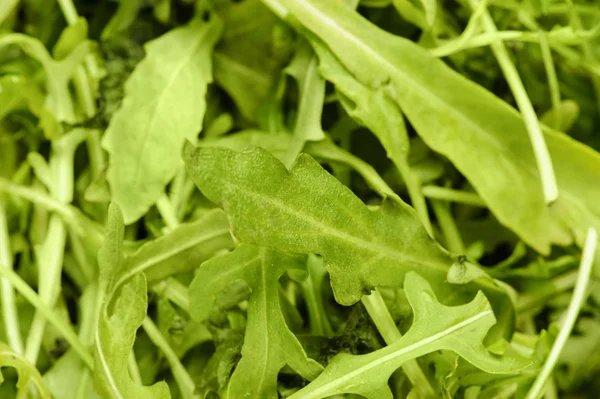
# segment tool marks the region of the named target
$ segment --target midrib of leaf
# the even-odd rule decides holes
[[[399,69],[393,64],[355,36],[341,27],[333,20],[309,3],[305,2],[293,1],[308,9],[325,23],[337,31],[343,36],[355,44],[364,51],[369,54],[387,69],[391,74],[395,73],[402,76],[404,80],[418,90],[425,97],[451,113],[458,116],[462,121],[484,135],[487,138],[501,151],[509,151],[497,140],[495,136],[487,134],[486,130],[466,116],[461,112],[459,112],[449,104],[428,90],[428,88],[420,85]],[[515,157],[519,166],[524,170],[532,177],[537,179],[535,172],[531,170],[530,165],[524,163],[520,158]],[[509,111],[514,112],[518,112],[507,105]],[[562,191],[561,195],[566,192]]]
[[[163,88],[162,93],[158,98],[149,108],[152,109],[156,109],[161,106],[165,98],[164,93],[168,91],[168,90],[179,74],[181,70],[189,61],[197,51],[205,42],[205,37],[212,31],[206,26],[201,35],[199,35],[194,45],[190,47],[190,50],[182,60],[176,67]],[[137,156],[135,165],[133,181],[137,182],[140,171],[140,164],[143,158],[142,156]],[[149,118],[143,130],[145,132],[149,131],[148,127],[153,125],[156,118],[162,115],[160,112],[153,112],[151,118]],[[139,154],[144,154],[148,141],[149,134],[144,134],[142,138],[142,142],[139,148]]]
[[[309,399],[312,398],[319,398],[323,394],[327,394],[328,390],[336,386],[345,384],[352,379],[395,359],[417,350],[449,335],[463,328],[468,326],[489,315],[493,315],[493,311],[489,308],[471,317],[442,331],[406,347],[394,351],[389,354],[384,356],[356,369],[349,373],[306,394],[300,395],[301,391],[291,396],[290,399],[295,398]],[[308,384],[307,388],[311,387]]]
[[[265,326],[269,326],[269,312],[267,308],[268,300],[268,290],[269,288],[266,273],[265,257],[266,251],[265,249],[261,249],[260,253],[261,253],[260,257],[261,279],[262,288],[261,293],[262,299],[264,302],[260,304],[264,308],[265,320]],[[264,382],[266,378],[266,371],[270,358],[270,353],[271,346],[269,345],[270,337],[270,331],[267,330],[267,334],[262,334],[265,343],[264,346],[266,351],[265,354],[265,358],[267,361],[263,362],[260,383],[258,386],[262,388],[264,386]]]
[[[129,270],[119,278],[115,284],[115,287],[119,287],[124,282],[138,273],[143,271],[175,255],[180,252],[183,252],[205,241],[212,239],[229,232],[229,228],[216,230],[206,234],[198,236],[190,241],[185,241],[183,245],[173,247],[171,250],[163,252],[155,256],[148,259],[134,268]],[[127,263],[126,259],[125,263]]]
[[[106,361],[102,348],[100,336],[99,332],[99,328],[95,328],[95,341],[96,349],[98,353],[98,357],[104,371],[104,374],[109,383],[111,390],[117,399],[125,399],[121,393],[113,376],[110,368]]]
[[[326,234],[327,233],[360,247],[370,252],[374,252],[380,255],[384,253],[393,258],[405,261],[410,261],[434,270],[438,272],[447,273],[448,267],[439,265],[432,263],[423,261],[422,259],[416,258],[408,254],[402,253],[388,247],[379,245],[375,242],[370,242],[363,239],[332,228],[309,215],[298,212],[298,211],[275,199],[247,189],[238,189],[237,191],[262,201],[267,202],[285,212],[302,220],[306,220],[316,226]],[[223,182],[226,186],[235,188],[231,183]],[[243,199],[243,194],[238,197]]]

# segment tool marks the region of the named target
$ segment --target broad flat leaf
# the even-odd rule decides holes
[[[33,385],[35,386],[40,398],[43,399],[51,399],[52,397],[42,378],[37,368],[21,355],[13,351],[7,344],[0,342],[0,386],[4,381],[2,370],[4,368],[13,368],[18,372],[17,393],[17,398],[28,397],[28,393]]]
[[[323,369],[317,362],[308,358],[299,341],[286,325],[279,303],[279,278],[287,269],[301,266],[305,258],[300,256],[282,254],[265,248],[243,245],[231,253],[211,259],[201,266],[189,289],[192,316],[199,320],[205,319],[212,308],[217,294],[237,280],[244,280],[252,290],[248,306],[248,317],[241,360],[236,367],[227,388],[226,397],[234,399],[241,398],[278,398],[277,389],[277,376],[282,367],[287,364],[305,379],[313,380]]]
[[[470,303],[455,307],[448,307],[439,303],[433,290],[427,281],[414,272],[409,272],[406,277],[404,287],[409,303],[413,309],[414,319],[410,329],[401,339],[386,347],[365,355],[356,356],[344,354],[337,355],[318,378],[289,398],[316,399],[344,393],[352,393],[375,399],[393,397],[387,385],[390,375],[407,361],[438,350],[451,350],[483,371],[496,374],[515,374],[532,363],[528,360],[516,357],[494,355],[485,348],[483,340],[495,320],[490,304],[481,292]]]
[[[195,269],[204,261],[208,259],[218,251],[233,249],[233,244],[226,215],[219,209],[215,209],[206,212],[203,216],[193,222],[181,224],[167,234],[146,243],[125,259],[123,268],[116,284],[118,286],[137,273],[143,272],[149,284],[161,281],[171,275]]]
[[[103,139],[103,147],[111,154],[107,177],[113,198],[123,211],[125,223],[129,224],[140,218],[156,201],[164,191],[165,185],[172,179],[181,163],[180,150],[185,139],[193,139],[200,131],[206,107],[205,97],[207,86],[212,80],[212,49],[220,34],[222,23],[215,15],[206,23],[199,17],[192,20],[188,25],[174,29],[145,45],[146,56],[137,66],[125,85],[125,95],[122,105],[113,116]]]
[[[57,360],[49,371],[44,374],[44,378],[49,390],[52,394],[52,399],[73,399],[73,394],[78,388],[78,386],[83,379],[84,374],[89,371],[82,363],[80,358],[75,351],[69,350]],[[93,384],[88,383],[88,390],[85,394],[85,399],[102,399],[93,389]]]
[[[121,289],[112,302],[114,282],[123,265],[122,245],[124,226],[121,212],[117,205],[110,204],[108,219],[104,242],[98,254],[98,261],[100,268],[100,285],[104,300],[99,316],[94,345],[95,363],[94,375],[96,391],[104,398],[125,399],[159,399],[170,398],[169,387],[163,382],[159,382],[149,387],[137,385],[130,377],[127,365],[129,355],[132,350],[137,330],[141,325],[147,311],[147,296],[146,281],[143,274],[139,273],[132,277]]]
[[[55,119],[61,122],[75,123],[76,121],[71,97],[68,86],[77,66],[81,65],[85,57],[90,54],[91,46],[89,42],[81,42],[67,57],[60,61],[54,60],[40,41],[32,37],[23,34],[13,33],[0,38],[0,49],[6,46],[13,45],[18,46],[21,50],[40,63],[44,70],[46,75],[46,84],[48,93],[46,99],[46,108],[54,115]]]
[[[446,274],[456,259],[430,238],[418,220],[413,209],[401,201],[386,200],[378,210],[372,211],[349,190],[306,154],[300,155],[289,173],[283,164],[263,149],[251,148],[237,152],[222,148],[195,148],[188,143],[183,151],[186,167],[198,187],[209,199],[223,207],[228,216],[233,234],[242,242],[268,247],[286,252],[319,254],[323,256],[330,274],[336,300],[343,305],[353,304],[377,285],[402,285],[406,271],[416,270],[429,280],[444,299],[457,301],[466,292],[474,293],[474,285],[457,286],[446,283]],[[486,282],[482,282],[490,294],[503,292]]]
[[[384,32],[338,0],[277,0],[305,28],[308,39],[319,46],[326,45],[337,60],[353,77],[374,91],[383,90],[388,100],[396,102],[426,143],[433,149],[449,158],[468,179],[501,223],[513,230],[529,244],[544,254],[548,253],[552,244],[567,245],[574,241],[581,245],[588,226],[600,227],[600,203],[596,200],[600,194],[600,185],[590,186],[587,182],[596,180],[600,172],[600,156],[591,149],[561,133],[546,128],[544,134],[555,167],[560,193],[558,201],[550,207],[545,206],[538,172],[523,120],[517,111],[488,91],[452,70],[412,41]],[[337,82],[330,65],[321,64],[326,79]],[[321,62],[328,63],[328,59],[321,58]]]
[[[285,37],[277,38],[276,32],[285,35],[284,27],[280,25],[275,15],[258,0],[248,0],[241,2],[236,2],[227,6],[221,16],[224,21],[225,29],[223,37],[216,49],[214,56],[214,73],[216,82],[232,97],[243,116],[249,120],[255,120],[257,107],[268,95],[273,85],[279,77],[280,72],[289,57],[290,50]],[[281,40],[280,44],[277,39]]]

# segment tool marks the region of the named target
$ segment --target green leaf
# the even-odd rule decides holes
[[[188,25],[174,29],[145,45],[146,57],[139,63],[126,83],[123,103],[111,120],[103,140],[103,147],[111,154],[107,177],[113,198],[123,211],[125,223],[129,224],[137,220],[158,200],[166,185],[174,176],[180,164],[180,149],[185,139],[193,139],[200,131],[206,106],[205,97],[207,86],[212,80],[211,62],[212,50],[221,33],[221,22],[214,14],[207,23],[199,17],[193,19]]]
[[[244,280],[252,290],[248,305],[248,317],[241,359],[231,377],[225,397],[234,399],[243,397],[260,398],[277,398],[277,377],[283,365],[288,365],[295,371],[306,379],[314,379],[322,369],[318,363],[308,358],[300,343],[286,325],[279,303],[279,278],[287,269],[301,267],[304,257],[283,254],[264,248],[242,245],[231,253],[211,259],[201,266],[189,289],[192,316],[198,320],[203,320],[207,318],[218,294],[233,282],[239,280]]]
[[[413,359],[438,350],[451,350],[482,370],[497,374],[515,374],[532,363],[528,360],[516,357],[503,356],[499,357],[489,352],[483,344],[483,340],[495,320],[490,304],[482,293],[478,293],[474,300],[467,304],[455,307],[448,307],[439,303],[433,290],[427,281],[414,272],[409,272],[406,277],[404,287],[406,294],[414,313],[414,319],[410,329],[402,338],[387,347],[365,355],[355,356],[342,354],[335,357],[320,376],[306,387],[290,397],[307,399],[322,398],[341,393],[354,393],[370,398],[392,398],[387,382],[393,372],[408,360]]]
[[[86,56],[90,53],[91,47],[89,42],[83,42],[76,46],[74,50],[61,61],[57,61],[52,58],[42,43],[34,38],[22,34],[15,33],[0,37],[0,48],[11,45],[16,45],[24,52],[41,64],[46,74],[46,83],[48,94],[46,98],[46,107],[54,116],[56,120],[75,124],[76,120],[73,105],[69,91],[69,82],[75,71],[75,68],[81,64]]]
[[[320,75],[318,71],[318,61],[308,43],[302,40],[299,44],[295,55],[290,64],[283,70],[289,75],[296,79],[299,93],[298,98],[298,108],[296,120],[293,132],[293,136],[286,153],[285,164],[290,166],[303,149],[305,143],[309,141],[319,141],[324,139],[325,135],[322,129],[321,122],[323,108],[325,95],[325,81]]]
[[[4,378],[2,374],[2,368],[6,368],[8,367],[16,369],[19,376],[17,384],[17,397],[19,398],[28,396],[32,383],[36,388],[41,399],[51,399],[51,395],[37,368],[21,355],[16,353],[7,345],[3,343],[0,343],[0,385],[4,382]]]
[[[242,242],[268,247],[287,252],[321,254],[331,277],[336,300],[343,305],[353,304],[377,285],[402,285],[405,273],[411,270],[418,271],[429,280],[444,299],[451,297],[456,301],[461,293],[473,292],[473,287],[468,285],[454,286],[446,282],[446,274],[456,259],[444,250],[428,236],[411,207],[400,201],[386,200],[378,210],[372,212],[351,191],[330,175],[308,155],[300,155],[289,173],[282,163],[261,148],[250,148],[240,153],[221,148],[205,148],[195,149],[188,143],[183,151],[186,167],[196,184],[208,198],[222,207],[228,215],[233,234]],[[487,287],[494,292],[496,287]]]
[[[214,209],[207,212],[195,221],[182,224],[165,235],[146,243],[125,259],[122,270],[119,274],[115,287],[119,286],[137,273],[143,272],[149,284],[161,281],[172,275],[192,270],[219,251],[233,249],[233,244],[226,216],[220,209]]]
[[[290,53],[291,38],[287,27],[278,22],[274,14],[258,0],[248,0],[231,4],[219,15],[224,19],[225,29],[223,37],[214,54],[214,70],[215,80],[232,98],[243,116],[249,120],[255,120],[258,106],[266,99]]]
[[[110,204],[105,240],[98,254],[98,261],[100,268],[100,287],[104,298],[104,302],[101,308],[96,331],[94,348],[95,356],[95,365],[94,374],[96,390],[105,398],[124,399],[159,399],[170,398],[169,387],[163,382],[159,382],[149,387],[139,385],[134,382],[129,375],[128,366],[128,359],[133,347],[137,329],[141,326],[147,311],[147,292],[145,276],[141,273],[137,274],[124,284],[118,294],[113,298],[113,291],[115,279],[123,266],[122,243],[124,231],[123,217],[117,205]]]
[[[558,201],[550,207],[545,206],[535,161],[523,120],[517,111],[480,86],[455,72],[415,43],[383,31],[340,2],[331,0],[319,1],[277,0],[310,32],[306,35],[314,44],[321,40],[345,69],[362,84],[375,91],[384,89],[387,100],[396,102],[418,133],[431,148],[447,157],[468,179],[501,223],[512,229],[529,244],[542,253],[548,253],[552,244],[567,245],[574,241],[581,245],[588,226],[600,226],[600,204],[595,199],[600,193],[600,187],[587,185],[600,173],[600,156],[589,148],[558,132],[546,129],[544,133],[556,171],[560,193]],[[328,65],[321,65],[326,78],[335,81],[337,77],[328,75]]]

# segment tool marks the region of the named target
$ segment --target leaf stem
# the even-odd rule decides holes
[[[594,228],[589,228],[583,251],[576,285],[560,331],[543,366],[532,386],[527,394],[526,399],[537,399],[543,394],[546,383],[571,333],[577,319],[580,310],[586,299],[586,292],[590,278],[598,239],[597,232]]]
[[[143,385],[143,381],[142,380],[141,375],[135,354],[133,350],[130,351],[128,358],[128,371],[132,381],[138,385]]]
[[[89,369],[93,369],[94,362],[92,357],[72,328],[67,324],[45,303],[41,299],[37,294],[26,282],[22,280],[20,276],[4,265],[0,265],[0,276],[9,281],[12,287],[18,291],[25,299],[35,307],[39,314],[43,315],[48,322],[63,336]]]
[[[95,63],[93,56],[88,56],[85,60],[86,67],[79,65],[76,70],[74,84],[79,98],[81,102],[84,113],[87,118],[93,117],[97,112],[94,96],[90,88],[89,79],[88,75],[90,71],[97,69]],[[91,176],[94,180],[105,167],[104,153],[101,147],[100,138],[100,132],[97,130],[91,130],[86,143],[89,156]],[[79,19],[79,15],[74,5],[72,0],[57,0],[65,19],[69,25],[73,25],[77,23]]]
[[[487,207],[486,203],[475,193],[472,193],[464,191],[455,190],[450,188],[435,186],[423,186],[421,190],[424,196],[432,199],[436,199],[451,202],[455,202],[478,207]]]
[[[561,96],[559,84],[552,56],[550,47],[548,43],[547,35],[545,32],[539,31],[539,41],[543,62],[547,77],[550,91],[553,113],[553,121],[555,129],[561,130],[562,122],[562,117],[560,105],[561,105]]]
[[[170,365],[173,375],[180,389],[181,396],[186,399],[193,399],[194,397],[195,386],[191,377],[180,361],[178,357],[150,318],[146,316],[142,324],[144,329],[154,344],[162,351]]]
[[[171,202],[166,194],[164,194],[157,200],[156,205],[158,211],[166,225],[168,230],[172,230],[176,228],[180,224],[175,211],[173,207]]]
[[[402,335],[398,329],[379,291],[376,289],[369,295],[362,296],[361,302],[362,302],[385,342],[390,345],[400,339]],[[416,359],[412,359],[405,362],[402,366],[403,371],[405,372],[412,385],[420,394],[422,398],[436,398],[437,396],[427,377],[419,365]]]
[[[438,224],[446,241],[447,249],[455,254],[465,254],[466,252],[462,238],[459,232],[450,210],[448,202],[443,202],[439,200],[432,200],[431,203],[433,210],[436,215]]]
[[[15,293],[9,281],[3,280],[0,286],[1,292],[2,311],[3,315],[4,325],[9,345],[17,354],[22,355],[24,350],[23,343],[20,331],[20,323],[17,315],[18,313],[15,302]],[[11,249],[8,227],[6,217],[4,201],[0,199],[0,267],[6,267],[12,270],[13,264],[13,259]]]
[[[189,314],[190,310],[190,303],[189,296],[187,291],[187,287],[177,280],[171,277],[154,285],[151,289],[160,296],[164,297],[178,306],[187,313]]]
[[[507,49],[502,41],[497,40],[489,44],[497,60],[519,108],[521,112],[529,137],[537,164],[538,170],[540,174],[543,193],[545,202],[549,205],[557,199],[558,195],[558,188],[550,155],[538,120],[535,111],[516,68],[511,60]],[[497,29],[495,24],[487,9],[482,16],[482,21],[484,29],[489,33],[496,33]],[[468,0],[474,10],[478,4],[478,0]]]

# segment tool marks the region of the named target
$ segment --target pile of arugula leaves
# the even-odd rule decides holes
[[[74,399],[259,398],[466,398],[600,398],[600,256],[596,256],[600,210],[600,0],[0,0],[0,398]]]

